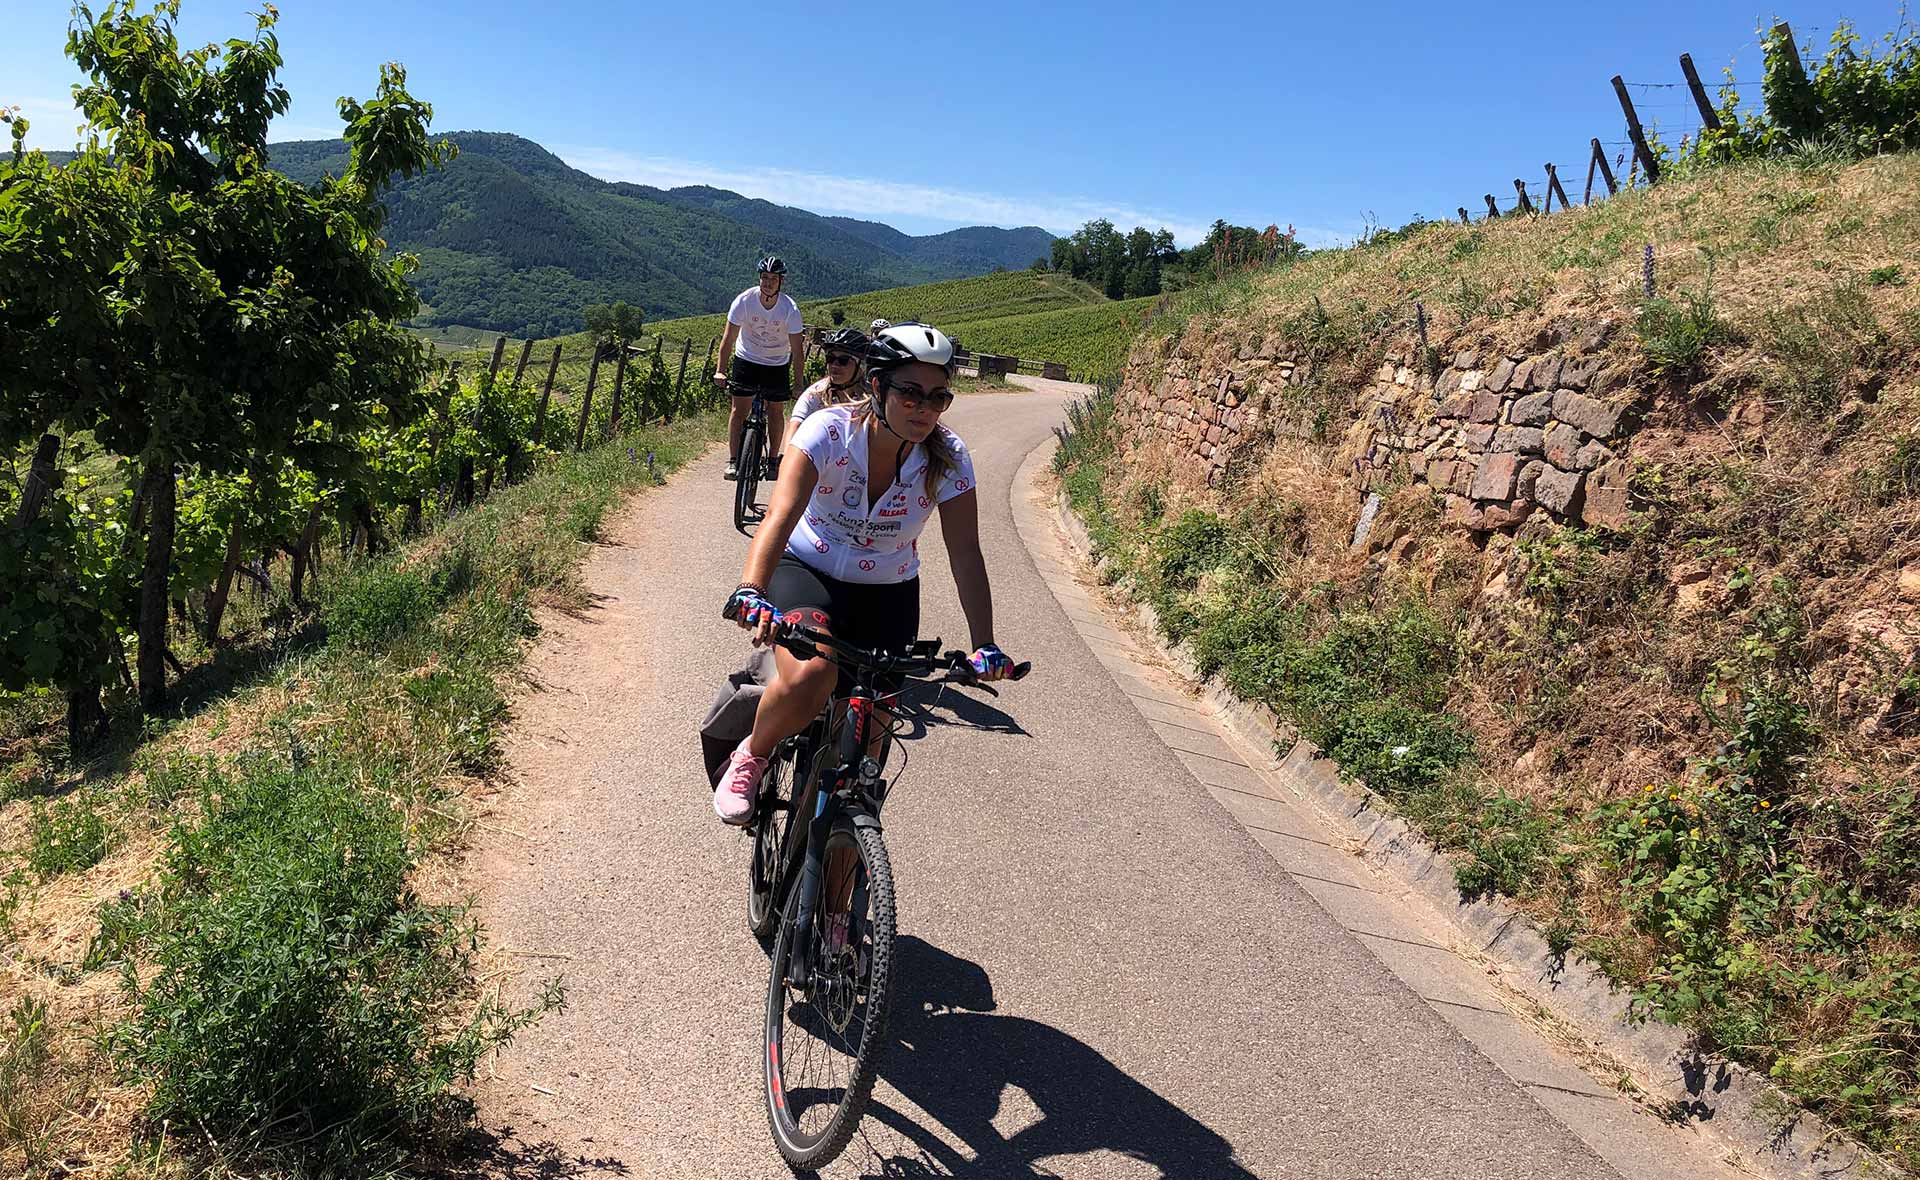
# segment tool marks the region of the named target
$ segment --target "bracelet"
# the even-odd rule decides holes
[[[758,584],[748,582],[744,582],[737,586],[734,592],[736,595],[743,590],[751,590],[764,596],[766,592],[764,587]]]

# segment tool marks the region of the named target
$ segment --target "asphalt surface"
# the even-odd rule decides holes
[[[1001,644],[1036,672],[992,701],[946,696],[889,801],[886,820],[903,939],[890,1048],[863,1132],[826,1175],[889,1177],[1609,1177],[1618,1175],[1454,1030],[1291,879],[1163,744],[1062,613],[1015,529],[1008,501],[1016,469],[1061,417],[1062,390],[964,398],[947,416],[974,454]],[[579,617],[549,619],[506,742],[515,782],[487,818],[472,862],[491,939],[522,972],[517,989],[548,973],[565,975],[570,1002],[501,1054],[478,1089],[484,1123],[497,1138],[494,1174],[758,1178],[788,1176],[764,1124],[759,1058],[767,956],[743,926],[748,841],[712,816],[695,730],[717,687],[748,652],[742,633],[718,617],[745,555],[716,453],[631,503],[587,561],[595,603]],[[966,639],[935,525],[923,547],[924,635]]]

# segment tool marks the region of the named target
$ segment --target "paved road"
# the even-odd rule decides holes
[[[995,702],[943,709],[889,803],[887,830],[905,939],[892,1049],[865,1130],[829,1175],[889,1177],[1611,1177],[1617,1174],[1472,1047],[1294,882],[1157,738],[1063,615],[1015,531],[1008,493],[1017,468],[1061,416],[1058,390],[970,397],[949,415],[974,452],[1002,644],[1037,670]],[[745,654],[740,633],[717,617],[744,555],[714,457],[639,498],[588,562],[594,607],[550,626],[529,668],[538,690],[521,702],[508,741],[516,785],[498,801],[473,862],[491,935],[530,974],[564,971],[572,1002],[502,1055],[480,1093],[484,1122],[501,1137],[500,1171],[516,1174],[755,1178],[789,1176],[768,1139],[757,1086],[765,955],[743,927],[745,840],[712,818],[693,731],[715,687]],[[964,625],[938,543],[926,545],[925,633],[963,639]]]

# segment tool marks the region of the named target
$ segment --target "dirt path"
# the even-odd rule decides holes
[[[1313,1177],[1603,1177],[1617,1174],[1447,1025],[1275,864],[1157,737],[1063,614],[1016,532],[1008,497],[1016,469],[1057,420],[1068,388],[962,401],[950,418],[977,456],[982,523],[1005,647],[1037,668],[996,703],[948,707],[920,741],[887,813],[905,945],[891,1051],[865,1128],[831,1176]],[[534,976],[562,972],[571,1002],[502,1056],[480,1091],[483,1119],[504,1141],[499,1171],[515,1174],[757,1178],[789,1176],[769,1141],[757,1087],[765,956],[743,927],[745,839],[711,817],[694,732],[714,689],[746,649],[717,609],[737,577],[746,542],[729,528],[727,491],[713,456],[633,503],[588,561],[596,604],[580,618],[549,620],[507,743],[516,786],[498,800],[473,863],[491,936]],[[925,634],[961,639],[965,630],[938,544],[926,545]]]

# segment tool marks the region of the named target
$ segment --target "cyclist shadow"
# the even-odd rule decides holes
[[[934,685],[915,685],[906,693],[906,702],[911,706],[909,739],[919,739],[933,726],[949,726],[1025,736],[1031,736],[1014,718],[978,697],[966,691]]]
[[[1096,1153],[1118,1155],[1155,1169],[1162,1178],[1252,1179],[1253,1175],[1235,1160],[1231,1142],[1120,1069],[1091,1046],[1049,1025],[1025,1018],[997,1015],[991,982],[983,967],[905,935],[896,943],[900,981],[890,1022],[892,1041],[882,1061],[882,1078],[968,1148],[973,1158],[964,1158],[930,1129],[875,1097],[868,1115],[904,1136],[917,1151],[872,1160],[870,1171],[885,1177],[1044,1177],[1054,1175],[1039,1164],[1048,1158]],[[1037,1113],[1008,1109],[1002,1125],[1027,1124],[1006,1136],[995,1126],[1009,1085],[1021,1089]]]

